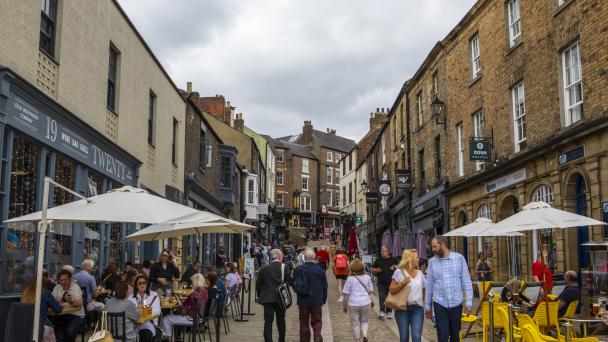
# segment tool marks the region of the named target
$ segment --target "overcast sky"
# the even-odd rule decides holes
[[[193,88],[203,96],[223,95],[243,114],[245,124],[258,132],[276,137],[299,133],[305,120],[311,120],[315,129],[335,128],[338,134],[358,141],[367,132],[369,114],[378,107],[390,107],[404,81],[416,71],[434,44],[448,33],[474,4],[475,0],[197,0],[119,0],[121,5],[179,87],[185,89],[187,81],[193,81]]]

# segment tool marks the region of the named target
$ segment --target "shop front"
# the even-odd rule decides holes
[[[37,244],[37,228],[35,224],[17,223],[6,226],[3,222],[8,219],[41,210],[44,177],[48,176],[57,182],[86,196],[94,196],[125,185],[137,186],[139,161],[42,93],[10,70],[0,68],[0,140],[2,155],[0,208],[2,233],[0,237],[3,247],[0,251],[0,294],[8,295],[21,292],[33,274]],[[72,265],[78,270],[83,259],[88,258],[95,261],[97,275],[110,262],[122,263],[127,260],[134,260],[139,245],[132,243],[121,243],[124,237],[135,230],[135,224],[110,224],[86,223],[82,224],[53,224],[48,234],[44,266],[52,277],[66,264]],[[76,199],[66,191],[56,190],[51,193],[49,207],[68,203]]]
[[[443,234],[447,231],[447,220],[444,219],[444,213],[447,209],[447,201],[441,192],[446,188],[442,185],[433,189],[422,196],[417,198],[412,201],[411,217],[412,223],[412,232],[415,242],[415,247],[423,243],[426,248],[426,255],[428,259],[432,256],[431,245],[431,241],[435,236]],[[421,255],[421,250],[417,252]]]
[[[413,248],[413,236],[411,228],[409,192],[403,191],[397,193],[395,197],[388,203],[391,211],[391,217],[393,229],[393,241],[395,236],[399,236],[399,248],[401,251],[406,248]],[[401,255],[392,255],[399,258]]]

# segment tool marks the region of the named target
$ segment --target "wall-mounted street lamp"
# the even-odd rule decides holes
[[[439,99],[437,95],[435,95],[433,100],[430,106],[434,117],[435,117],[435,120],[436,124],[441,124],[445,126],[446,126],[446,121],[447,121],[443,112],[444,102],[443,102]]]

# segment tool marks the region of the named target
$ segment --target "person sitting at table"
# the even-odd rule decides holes
[[[227,271],[227,275],[225,277],[228,283],[227,288],[231,288],[240,284],[241,283],[241,279],[239,274],[236,268],[233,263],[227,263],[226,266]]]
[[[115,285],[115,283],[121,280],[119,270],[115,263],[111,262],[106,269],[102,278],[102,283],[105,289],[112,290],[114,289]]]
[[[192,316],[194,312],[198,312],[200,317],[203,313],[203,309],[207,301],[208,295],[207,289],[205,287],[205,278],[200,274],[194,274],[191,279],[193,288],[192,292],[182,304],[181,308],[182,314],[172,314],[165,316],[162,321],[163,329],[163,336],[171,341],[173,326],[179,324],[192,324],[193,320]],[[197,306],[194,305],[195,298],[197,301]]]
[[[135,290],[133,294],[129,298],[138,308],[142,306],[152,306],[152,316],[155,317],[152,321],[148,321],[137,325],[136,328],[138,332],[140,342],[150,342],[154,340],[155,332],[155,327],[158,323],[158,317],[161,313],[161,308],[160,299],[155,291],[150,291],[147,285],[147,277],[144,275],[140,275],[135,278],[133,287]]]
[[[123,277],[123,281],[128,285],[128,295],[129,297],[133,295],[135,287],[135,286],[132,285],[135,284],[135,280],[136,278],[139,274],[136,269],[132,268],[127,271]]]
[[[43,325],[44,329],[43,338],[43,342],[55,341],[55,336],[52,322],[48,319],[48,310],[50,309],[55,314],[61,313],[62,306],[55,299],[47,289],[43,285],[42,289],[40,309],[40,321]],[[21,296],[20,302],[34,304],[35,302],[36,287],[37,277],[33,276]],[[47,281],[46,277],[43,272],[42,283],[44,285]]]
[[[567,270],[564,275],[566,285],[556,300],[559,301],[559,307],[558,316],[561,317],[565,314],[569,305],[573,301],[578,300],[580,305],[581,296],[581,292],[578,286],[578,280],[577,273],[572,270]]]
[[[518,277],[513,277],[506,283],[501,293],[501,302],[513,302],[513,304],[521,306],[528,308],[531,308],[533,305],[529,299],[520,291],[522,287],[522,281],[517,278]],[[518,296],[517,301],[513,301],[513,294],[517,292]]]
[[[133,342],[137,341],[137,336],[135,330],[135,321],[139,320],[140,315],[135,305],[128,297],[128,285],[123,281],[121,280],[116,283],[114,288],[115,296],[107,300],[105,307],[105,311],[112,313],[125,313],[125,333],[127,342]],[[118,332],[122,332],[122,322],[119,320],[117,327]]]
[[[143,266],[142,271],[146,276],[147,277],[149,277],[150,271],[151,265],[152,267],[152,262],[149,260],[144,260],[143,264],[141,265]]]
[[[55,331],[58,341],[69,342],[74,342],[77,334],[84,320],[84,313],[82,292],[78,284],[72,281],[72,275],[67,269],[62,269],[58,274],[58,285],[53,289],[52,294],[55,299],[62,304],[64,310],[68,309],[75,310],[68,313],[55,316],[52,319],[55,326]]]
[[[85,259],[82,263],[82,270],[74,275],[73,278],[80,286],[86,288],[87,292],[87,311],[100,311],[104,308],[104,304],[93,300],[95,298],[97,291],[97,285],[95,279],[91,273],[94,267],[94,262],[89,259]]]
[[[192,284],[191,283],[191,277],[195,274],[200,273],[201,265],[201,264],[197,259],[184,273],[181,278],[181,282],[183,283],[187,283],[189,288]]]
[[[165,290],[168,289],[172,289],[173,283],[174,278],[179,278],[180,273],[178,268],[175,265],[173,261],[173,257],[170,251],[166,249],[164,249],[159,257],[159,261],[152,265],[150,272],[149,280],[151,283],[151,289],[154,291],[161,289]]]

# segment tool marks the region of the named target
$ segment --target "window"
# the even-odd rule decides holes
[[[154,128],[155,119],[156,105],[156,95],[151,91],[150,90],[149,97],[149,108],[148,112],[147,131],[147,136],[148,144],[154,146],[155,141]]]
[[[491,213],[490,208],[488,204],[483,204],[478,208],[477,213],[477,218],[482,218],[491,219]]]
[[[343,186],[342,189],[341,193],[342,195],[342,201],[343,205],[345,205],[350,202],[347,202],[347,193],[346,186]],[[351,183],[348,184],[352,184],[352,181]]]
[[[471,53],[472,73],[472,77],[475,78],[479,76],[481,71],[480,58],[480,45],[479,34],[476,34],[470,41]]]
[[[39,48],[51,57],[55,57],[55,43],[56,31],[57,9],[57,0],[41,0],[41,14],[40,35]]]
[[[232,188],[231,179],[232,181],[232,165],[230,156],[222,155],[220,161],[220,186],[223,188]]]
[[[328,150],[327,155],[327,161],[332,162],[333,162],[333,156],[332,152],[329,152]]]
[[[435,71],[432,76],[432,93],[434,96],[438,94],[438,73],[439,72]]]
[[[436,162],[435,160],[436,168],[436,173],[437,183],[441,182],[441,144],[440,137],[439,135],[435,137],[435,154]]]
[[[484,129],[485,125],[483,113],[482,111],[479,111],[474,114],[473,113],[474,133],[474,137],[477,138],[482,138],[483,136]],[[476,169],[477,171],[481,170],[483,163],[484,162],[478,161],[476,163]]]
[[[335,179],[336,184],[339,183],[341,177],[341,173],[339,168],[336,168],[336,172]]]
[[[349,183],[348,192],[348,202],[350,205],[353,201],[353,183],[351,182]],[[343,201],[346,202],[346,200]]]
[[[174,118],[173,120],[172,131],[172,154],[171,156],[173,165],[177,166],[177,144],[178,124],[178,120]]]
[[[276,162],[284,162],[284,151],[282,150],[277,150],[276,155]]]
[[[108,80],[107,89],[107,106],[112,112],[116,112],[116,94],[118,58],[118,52],[112,47],[110,47],[109,52]]]
[[[284,172],[282,171],[277,171],[276,174],[276,181],[277,185],[284,185]]]
[[[337,189],[335,191],[335,207],[340,208],[340,191],[341,190]]]
[[[374,178],[376,177],[376,155],[374,151],[371,155],[371,177]]]
[[[335,162],[338,163],[340,162],[341,158],[342,157],[340,153],[335,153]]]
[[[513,112],[514,128],[515,148],[515,152],[519,152],[521,146],[520,144],[526,140],[526,133],[525,110],[524,87],[524,83],[522,82],[515,86],[512,90]]]
[[[568,126],[578,121],[582,118],[582,107],[583,103],[582,84],[582,77],[579,42],[576,42],[565,50],[562,54],[563,64],[564,89],[565,111],[565,125]]]
[[[352,171],[352,164],[353,154],[351,153],[348,158],[348,165],[349,165],[348,167],[349,171]]]
[[[333,191],[331,190],[327,190],[327,206],[329,207],[333,207]]]
[[[419,172],[420,186],[422,190],[425,186],[426,182],[425,176],[424,157],[424,149],[420,149],[418,153],[418,166]]]
[[[521,25],[520,16],[520,0],[510,0],[507,4],[508,17],[509,31],[509,37],[510,47],[513,47],[517,43],[519,38],[521,34],[521,30],[520,23]]]
[[[202,168],[210,168],[212,165],[212,152],[213,146],[209,142],[206,137],[206,130],[205,125],[201,123],[199,143],[199,166]]]
[[[333,176],[333,168],[331,167],[327,167],[327,173],[326,171],[327,179],[327,184],[333,184],[333,180],[332,182]]]
[[[300,196],[300,210],[303,211],[310,211],[311,209],[311,197],[307,196]]]
[[[284,207],[284,194],[282,193],[277,193],[275,203],[277,207]]]
[[[419,92],[416,97],[416,103],[417,123],[417,128],[418,128],[422,127],[423,123],[423,105],[422,92]]]
[[[386,148],[385,139],[385,135],[383,132],[381,139],[382,157],[382,165],[384,166],[386,163]]]
[[[553,205],[554,201],[554,196],[553,191],[551,186],[546,185],[542,185],[538,187],[537,187],[532,196],[532,201],[535,202],[540,201]]]
[[[348,159],[348,156],[346,156],[344,160],[343,159],[341,163],[342,165],[342,173],[345,175],[347,173],[346,164],[346,159]]]
[[[254,190],[255,184],[255,183],[254,179],[250,179],[248,180],[247,199],[247,203],[250,204],[254,204],[255,192],[255,188]]]
[[[404,115],[404,101],[402,101],[400,105],[400,116],[403,127],[401,127],[401,139],[402,141],[405,137],[405,133],[407,129],[407,124]]]
[[[465,176],[464,175],[464,143],[463,128],[463,124],[461,123],[456,126],[457,130],[457,134],[458,154],[458,173],[459,177]]]
[[[557,1],[557,6],[560,6],[564,4],[566,0],[557,0],[556,3]]]
[[[307,159],[302,159],[302,173],[304,174],[308,174],[309,172],[309,160]]]
[[[302,190],[304,191],[308,191],[309,189],[309,177],[307,176],[302,176]]]

